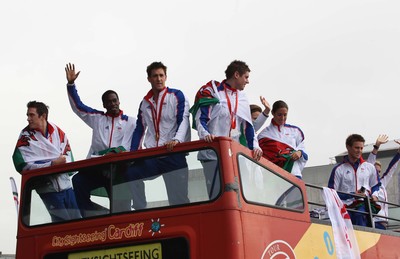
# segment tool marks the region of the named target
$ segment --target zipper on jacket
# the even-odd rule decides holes
[[[114,117],[112,117],[112,123],[111,127],[112,125],[111,129],[110,138],[108,147],[111,148],[113,134],[114,128]]]

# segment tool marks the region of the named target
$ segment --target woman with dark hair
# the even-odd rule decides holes
[[[261,131],[258,136],[259,144],[263,152],[263,156],[272,162],[301,179],[302,175],[301,173],[308,159],[308,155],[305,151],[304,140],[304,134],[299,127],[287,124],[286,123],[288,112],[288,106],[284,101],[280,100],[273,103],[272,112],[273,117],[270,125]]]

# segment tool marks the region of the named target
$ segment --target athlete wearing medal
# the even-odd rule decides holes
[[[143,99],[140,105],[138,114],[136,127],[133,134],[131,146],[131,151],[135,151],[143,147],[148,148],[164,146],[171,152],[175,145],[182,142],[190,141],[189,116],[189,103],[187,99],[181,91],[173,88],[166,87],[165,83],[167,78],[166,72],[167,68],[160,62],[154,62],[147,67],[148,80],[151,85],[151,89]],[[142,163],[138,162],[133,167],[128,170],[128,180],[134,181],[132,190],[135,209],[143,208],[147,206],[144,190],[143,178],[158,176],[162,174],[165,182],[170,205],[181,204],[189,201],[187,197],[187,180],[188,175],[187,168],[186,159],[184,154],[173,154],[166,157],[146,160]],[[167,173],[174,170],[181,170],[181,173]]]
[[[262,155],[262,151],[259,147],[255,134],[250,111],[250,105],[243,91],[245,87],[249,82],[249,76],[250,70],[245,62],[234,60],[227,68],[225,72],[227,78],[220,83],[213,80],[200,88],[196,95],[195,105],[190,109],[194,119],[193,127],[198,131],[199,138],[203,139],[207,142],[212,142],[215,137],[222,136],[230,137],[253,150],[253,157],[258,161]],[[212,150],[199,151],[198,158],[202,164],[205,176],[209,198],[214,199],[222,189],[218,172],[218,163],[216,155]]]
[[[250,70],[244,62],[235,60],[230,64],[225,72],[227,78],[220,83],[214,81],[210,81],[199,90],[196,96],[195,104],[192,108],[191,111],[195,119],[195,127],[198,132],[199,138],[211,143],[216,136],[228,136],[254,150],[253,157],[258,160],[262,154],[257,141],[252,123],[248,99],[243,92],[244,88],[249,82],[249,76]],[[241,142],[240,138],[242,134],[245,138],[245,143]]]

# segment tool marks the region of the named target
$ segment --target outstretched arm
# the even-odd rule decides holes
[[[396,154],[395,155],[390,162],[386,170],[381,176],[381,183],[385,188],[388,185],[392,178],[392,177],[397,170],[398,164],[400,160],[400,147],[399,147]],[[398,140],[394,140],[396,143],[400,145],[400,141]]]
[[[377,156],[377,154],[381,144],[384,144],[388,142],[388,136],[384,134],[381,135],[380,134],[376,140],[375,144],[373,145],[373,149],[369,155],[367,159],[367,163],[368,162],[372,164],[375,164]]]
[[[68,63],[65,68],[67,81],[68,81],[67,88],[68,97],[70,102],[71,107],[75,114],[77,114],[89,127],[93,128],[97,127],[98,123],[98,116],[103,116],[104,113],[102,111],[94,109],[84,104],[81,100],[79,96],[76,88],[75,81],[79,76],[80,72],[75,72],[75,68],[74,64]]]
[[[262,96],[260,96],[260,100],[264,107],[264,110],[262,111],[262,115],[261,113],[254,122],[253,120],[253,124],[255,131],[257,131],[261,129],[261,128],[265,123],[269,116],[270,108],[270,106],[267,100]]]

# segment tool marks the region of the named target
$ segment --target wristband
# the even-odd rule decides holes
[[[379,148],[379,146],[375,145],[373,145],[373,148],[378,150]]]
[[[269,117],[269,115],[264,113],[264,111],[262,112],[265,117]]]

